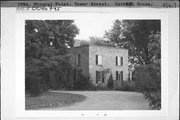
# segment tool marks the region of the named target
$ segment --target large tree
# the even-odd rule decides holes
[[[111,41],[107,40],[106,40],[102,37],[93,36],[89,37],[89,40],[81,40],[80,43],[82,45],[94,45],[107,46],[114,46],[114,45]]]
[[[33,94],[37,94],[46,89],[49,87],[47,82],[48,80],[49,71],[56,71],[60,74],[65,75],[70,68],[71,70],[71,64],[68,63],[69,58],[66,54],[67,52],[67,48],[72,47],[74,42],[74,38],[79,32],[79,30],[73,22],[72,20],[26,20],[25,23],[25,58],[26,86],[26,90],[30,91]]]
[[[66,53],[66,48],[70,46],[73,46],[74,41],[74,37],[79,33],[79,30],[75,24],[74,25],[72,20],[40,20],[42,21],[36,20],[27,20],[25,23],[25,30],[26,30],[25,34],[26,40],[26,47],[33,43],[37,45],[36,47],[43,47],[41,46],[54,47],[58,52],[58,54],[62,54],[61,55]],[[26,52],[27,54],[25,55],[28,55],[32,52],[28,51]],[[27,48],[26,50],[28,50]]]
[[[121,20],[115,20],[113,25],[112,29],[109,30],[105,32],[105,36],[104,37],[108,39],[112,42],[117,46],[129,49],[129,61],[132,63],[145,64],[149,64],[153,63],[161,58],[161,48],[160,44],[161,36],[161,27],[160,20],[125,20],[119,21]]]

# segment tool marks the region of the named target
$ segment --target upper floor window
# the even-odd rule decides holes
[[[122,66],[123,64],[123,57],[116,56],[116,66]]]
[[[102,65],[102,55],[96,55],[96,65]]]
[[[79,53],[77,56],[77,58],[76,62],[79,67],[80,65],[81,60],[80,62],[81,57]]]

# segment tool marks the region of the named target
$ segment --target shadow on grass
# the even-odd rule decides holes
[[[87,97],[82,95],[76,94],[65,93],[57,92],[46,92],[48,93],[43,93],[42,95],[35,97],[30,96],[26,95],[25,102],[25,109],[28,110],[37,110],[43,108],[51,108],[62,107],[71,105],[75,103],[84,101],[86,98]]]

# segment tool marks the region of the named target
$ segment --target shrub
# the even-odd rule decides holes
[[[161,109],[161,76],[160,65],[147,65],[145,66],[139,66],[135,68],[135,71],[133,75],[133,78],[135,82],[136,86],[136,88],[144,94],[145,98],[149,100],[149,106],[153,109]]]
[[[67,55],[62,56],[58,55],[48,58],[47,56],[42,56],[39,58],[35,58],[27,57],[26,60],[25,65],[26,63],[25,70],[25,84],[26,92],[30,93],[32,95],[36,96],[40,94],[50,88],[51,89],[71,89],[72,85],[70,81],[70,72],[72,72],[73,67],[70,62],[70,59],[71,57]],[[55,77],[50,77],[51,75]],[[53,74],[53,75],[51,74],[52,72]]]
[[[41,94],[42,92],[46,91],[48,87],[47,88],[46,82],[45,84],[41,78],[37,79],[39,78],[35,78],[33,79],[26,79],[27,83],[26,81],[26,92],[33,96],[37,96]]]
[[[148,66],[139,66],[135,68],[135,71],[133,75],[133,78],[135,82],[137,88],[141,91],[156,89],[160,89],[161,87],[160,83],[161,84],[160,76],[157,75],[157,71],[154,68],[154,66],[150,66],[150,65]]]
[[[36,96],[47,90],[48,88],[46,81],[46,76],[44,71],[42,71],[42,69],[41,62],[39,60],[35,59],[32,60],[28,62],[26,62],[25,77],[25,88],[26,92],[30,93],[31,95]]]
[[[111,74],[108,81],[107,86],[109,89],[113,89],[113,79],[112,74]]]
[[[80,73],[78,79],[73,82],[73,89],[76,90],[87,90],[92,89],[93,86],[89,79],[89,77],[87,77],[81,74]]]
[[[131,84],[131,83],[127,81],[124,81],[122,87],[121,88],[117,88],[116,90],[125,91],[136,91],[135,86],[129,84]]]
[[[153,92],[149,92],[145,91],[144,94],[145,98],[148,99],[149,103],[149,106],[153,109],[155,109],[160,110],[161,108],[161,92],[159,91]]]

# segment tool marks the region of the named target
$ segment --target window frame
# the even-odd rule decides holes
[[[116,57],[116,66],[123,66],[123,57],[117,56]]]
[[[95,60],[96,61],[96,65],[101,66],[103,65],[103,55],[97,54]],[[99,57],[101,57],[101,62],[99,63]],[[101,64],[100,64],[101,63]]]
[[[123,74],[124,74],[122,70],[120,71],[116,71],[116,80],[121,81],[123,81]]]
[[[96,81],[97,85],[99,83],[104,83],[105,81],[103,77],[103,75],[102,71],[98,71],[97,69],[96,74]]]

